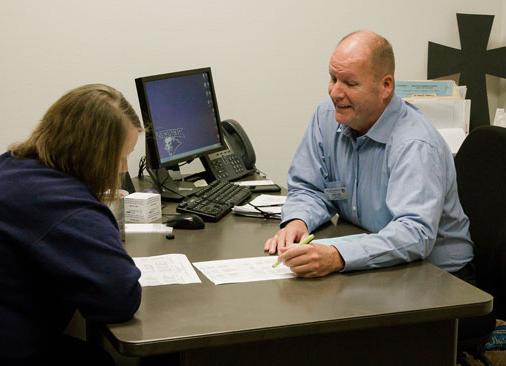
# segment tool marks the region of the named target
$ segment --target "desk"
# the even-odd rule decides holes
[[[126,323],[108,326],[102,331],[121,354],[138,357],[177,352],[184,365],[308,365],[322,362],[349,365],[455,365],[457,318],[485,314],[493,308],[491,296],[428,263],[415,263],[379,270],[342,274],[335,274],[319,279],[297,279],[231,284],[216,286],[198,271],[202,284],[174,285],[143,288],[142,303],[134,318]],[[263,255],[263,241],[277,230],[280,221],[241,217],[230,214],[217,223],[207,223],[204,230],[191,231],[175,230],[175,240],[166,240],[162,235],[128,235],[125,248],[133,257],[174,253],[185,253],[191,262],[210,260],[258,256]],[[337,227],[330,224],[316,233],[317,238],[360,233],[361,229],[341,222]],[[175,205],[170,205],[167,211],[174,212]]]

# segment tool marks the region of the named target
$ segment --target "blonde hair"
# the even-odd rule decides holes
[[[120,184],[120,170],[122,150],[126,142],[128,127],[142,128],[138,117],[132,107],[120,92],[111,87],[101,84],[89,84],[74,89],[68,92],[55,102],[47,111],[38,125],[26,141],[10,146],[9,150],[15,158],[33,158],[38,160],[46,166],[59,170],[82,181],[100,201],[109,201],[114,198],[111,193],[116,191]]]

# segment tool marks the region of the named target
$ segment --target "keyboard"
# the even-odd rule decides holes
[[[232,207],[240,204],[251,196],[251,190],[247,187],[240,186],[221,180],[216,180],[178,204],[176,211],[182,213],[189,213],[196,214],[201,217],[206,221],[215,222],[219,220],[231,211]]]

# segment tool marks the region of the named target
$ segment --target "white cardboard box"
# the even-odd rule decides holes
[[[137,192],[126,196],[124,200],[125,216],[125,221],[133,223],[147,223],[155,221],[161,218],[161,196],[157,193],[149,193]]]

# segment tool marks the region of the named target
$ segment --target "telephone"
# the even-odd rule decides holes
[[[255,169],[256,156],[252,145],[244,130],[237,121],[230,119],[221,122],[221,126],[225,142],[228,148],[214,153],[209,154],[201,159],[204,167],[213,179],[218,179],[230,181],[240,178],[253,172]]]

